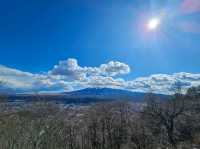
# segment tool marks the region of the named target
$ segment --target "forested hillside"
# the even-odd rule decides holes
[[[133,103],[121,101],[113,102],[99,103],[83,107],[80,106],[74,107],[69,106],[64,108],[53,103],[43,102],[38,102],[30,103],[16,107],[14,106],[8,106],[4,99],[4,96],[1,96],[0,119],[0,148],[3,149],[162,149],[200,149],[200,87],[188,89],[187,94],[183,95],[177,93],[168,100],[162,100],[153,94],[149,94],[145,97],[145,101],[138,109]]]

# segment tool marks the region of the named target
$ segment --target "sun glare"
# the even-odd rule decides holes
[[[160,19],[158,18],[151,18],[148,22],[147,26],[149,30],[156,30],[160,24]]]

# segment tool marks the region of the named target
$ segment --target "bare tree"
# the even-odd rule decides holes
[[[155,100],[151,97],[146,106],[143,112],[143,116],[145,117],[147,121],[146,124],[150,127],[154,134],[155,135],[162,135],[163,131],[164,132],[166,133],[167,141],[174,149],[178,148],[177,147],[178,142],[180,138],[179,139],[177,133],[177,129],[176,127],[178,122],[178,118],[184,113],[185,108],[185,104],[183,96],[180,94],[175,94],[174,96],[169,99],[165,101]],[[165,140],[161,140],[161,142],[165,143]],[[159,136],[162,138],[164,137]]]

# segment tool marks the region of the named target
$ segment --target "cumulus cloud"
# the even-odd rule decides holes
[[[111,77],[97,76],[91,76],[93,77],[89,77],[87,81],[84,85],[88,86],[89,87],[100,87],[115,88],[123,88],[124,84],[124,80],[122,79],[115,79]]]
[[[50,72],[49,70],[49,74],[54,75],[59,75],[64,77],[65,79],[70,80],[79,80],[81,81],[85,79],[89,76],[100,76],[98,75],[104,76],[108,76],[106,77],[112,76],[112,77],[120,75],[127,74],[130,72],[130,69],[128,65],[127,64],[116,61],[110,61],[110,62],[106,64],[102,64],[98,67],[83,67],[79,66],[77,60],[72,58],[69,59],[65,61],[60,61],[58,65],[55,65],[53,69]]]
[[[70,91],[90,87],[106,87],[113,88],[124,89],[132,91],[147,92],[153,92],[157,93],[170,94],[174,93],[177,87],[178,86],[182,87],[184,92],[191,87],[200,85],[200,74],[195,74],[183,72],[179,73],[169,74],[156,74],[145,77],[139,77],[135,79],[131,80],[124,80],[120,75],[126,74],[130,72],[130,68],[127,64],[115,61],[111,61],[105,64],[101,64],[100,66],[96,67],[85,67],[79,66],[77,59],[69,59],[65,61],[60,61],[59,64],[54,66],[54,68],[46,73],[40,74],[41,73],[35,74],[14,69],[3,66],[0,65],[0,83],[0,91],[25,92],[30,92],[53,91]]]
[[[100,74],[108,76],[115,76],[119,75],[128,74],[130,71],[130,67],[126,64],[116,61],[110,61],[110,62],[106,64],[102,64],[99,68],[100,72]]]
[[[75,59],[69,58],[71,59],[69,59],[65,61],[60,61],[58,65],[55,65],[53,69],[50,72],[49,70],[49,74],[54,75],[59,75],[64,77],[65,79],[70,80],[81,80],[85,79],[86,75],[84,71],[85,71],[84,68],[80,67],[78,64],[77,60]]]
[[[187,89],[193,86],[197,86],[200,85],[200,74],[194,74],[182,72],[180,73],[175,73],[170,75],[168,74],[157,74],[146,77],[141,77],[134,79],[136,80],[127,81],[127,86],[126,84],[127,89],[136,90],[138,91],[153,92],[167,94],[172,94],[176,91],[177,87],[181,87],[184,93]]]

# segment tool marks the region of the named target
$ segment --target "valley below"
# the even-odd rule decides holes
[[[17,149],[101,149],[125,149],[129,148],[136,149],[168,149],[198,149],[200,146],[200,113],[199,109],[200,105],[200,101],[199,88],[190,88],[186,94],[167,95],[148,93],[140,93],[114,89],[104,88],[89,88],[72,92],[48,94],[12,94],[1,96],[0,109],[0,148],[4,149],[8,149],[12,148]]]

